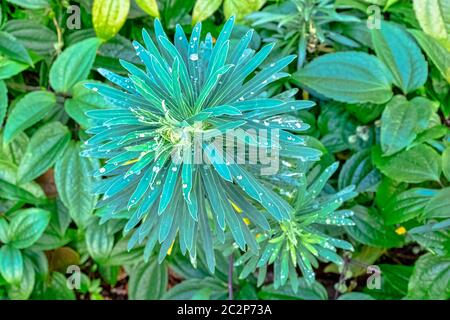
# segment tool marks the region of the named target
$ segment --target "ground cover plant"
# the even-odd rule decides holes
[[[90,0],[3,0],[0,7],[0,299],[302,299],[381,300],[404,299],[450,299],[450,4],[444,0]]]

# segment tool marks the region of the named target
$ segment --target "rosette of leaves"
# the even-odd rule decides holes
[[[269,228],[268,220],[290,221],[291,206],[237,161],[228,161],[226,156],[238,154],[234,141],[231,150],[219,147],[211,141],[233,129],[236,140],[247,146],[257,146],[263,150],[279,150],[279,156],[314,162],[320,158],[320,151],[305,146],[303,139],[293,133],[309,128],[303,122],[287,114],[313,106],[311,101],[296,101],[290,93],[269,97],[265,89],[270,83],[289,75],[282,71],[295,57],[287,56],[256,72],[258,68],[269,55],[274,45],[269,44],[257,52],[248,48],[254,31],[250,30],[232,49],[229,40],[235,18],[229,18],[214,45],[212,36],[208,33],[204,41],[200,41],[201,23],[195,26],[189,40],[180,26],[177,26],[173,44],[168,38],[159,21],[155,20],[155,42],[145,29],[142,34],[145,46],[133,41],[137,54],[145,66],[145,70],[124,61],[120,63],[129,72],[129,77],[123,77],[106,70],[98,71],[116,86],[94,83],[86,85],[106,98],[113,107],[87,112],[93,124],[87,132],[94,135],[85,142],[84,156],[104,159],[106,163],[93,175],[104,177],[93,191],[103,196],[98,203],[103,222],[116,217],[128,218],[123,234],[133,231],[129,243],[129,248],[145,244],[144,258],[148,259],[155,247],[160,246],[159,261],[163,260],[177,238],[183,255],[188,252],[192,262],[196,257],[196,243],[199,242],[206,255],[209,269],[213,270],[215,264],[213,247],[215,241],[223,242],[229,230],[241,250],[250,249],[256,253],[259,248],[255,237],[246,224],[247,220],[264,230]],[[235,129],[258,132],[264,129],[277,130],[276,139],[265,143],[256,135],[244,135]],[[198,152],[202,152],[207,160],[200,164],[193,161]],[[194,148],[194,137],[201,134],[200,149]],[[246,158],[248,153],[236,156]]]
[[[355,41],[337,32],[333,31],[331,24],[335,22],[357,22],[361,21],[357,17],[338,12],[334,0],[290,0],[268,6],[260,12],[256,12],[247,16],[259,33],[267,42],[277,41],[278,46],[281,50],[281,55],[285,55],[295,53],[298,55],[297,65],[299,69],[304,63],[308,52],[312,53],[319,50],[319,46],[323,44],[328,45],[336,42],[346,46],[355,47],[359,46]]]
[[[319,261],[329,262],[330,261],[339,265],[343,265],[343,260],[337,253],[337,249],[341,249],[353,251],[352,245],[347,241],[335,238],[325,233],[324,226],[353,226],[352,217],[355,213],[348,209],[338,210],[344,202],[356,196],[353,185],[335,193],[327,182],[338,168],[338,163],[334,163],[318,174],[319,165],[312,169],[308,174],[301,173],[307,171],[303,168],[298,176],[299,182],[294,211],[292,219],[273,224],[268,232],[259,234],[257,238],[261,247],[260,254],[256,255],[250,251],[242,255],[236,262],[235,266],[244,265],[239,277],[243,279],[258,269],[258,285],[262,285],[266,277],[268,266],[273,264],[273,284],[276,289],[286,284],[288,280],[295,293],[300,285],[297,270],[301,271],[305,280],[310,284],[314,283],[315,275],[313,268],[317,268]]]

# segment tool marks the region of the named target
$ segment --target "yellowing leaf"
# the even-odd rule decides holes
[[[158,7],[156,0],[135,0],[136,4],[145,12],[151,16],[154,17],[159,18],[160,16],[159,10]]]
[[[447,147],[444,151],[442,155],[442,162],[443,172],[446,178],[450,181],[450,147]]]
[[[224,13],[227,18],[235,15],[237,20],[241,20],[242,19],[249,14],[260,9],[264,4],[267,0],[224,0]]]
[[[112,38],[117,34],[124,24],[127,18],[130,7],[130,0],[94,0],[92,11],[93,21],[94,28],[98,37],[104,40],[108,40]]]
[[[214,13],[215,11],[219,9],[220,5],[222,4],[222,0],[197,0],[193,11],[192,18],[192,23],[193,25],[206,19]]]
[[[447,0],[413,0],[414,8],[415,13],[420,25],[425,33],[437,39],[446,39],[448,36],[448,31],[450,28],[450,5]]]
[[[435,65],[439,70],[445,79],[450,83],[450,40],[438,40],[431,37],[420,31],[416,30],[412,30],[410,31],[418,42],[429,58]]]

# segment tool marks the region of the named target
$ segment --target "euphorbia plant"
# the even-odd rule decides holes
[[[177,26],[173,45],[163,30],[159,20],[155,21],[155,43],[149,33],[143,31],[144,46],[137,42],[132,43],[145,67],[145,71],[125,61],[120,61],[129,74],[126,78],[105,70],[98,70],[116,87],[95,83],[86,85],[111,103],[111,108],[87,112],[93,126],[87,131],[93,135],[85,144],[83,155],[102,159],[106,162],[94,175],[104,177],[94,190],[98,194],[104,194],[98,206],[104,209],[103,222],[123,213],[128,220],[123,233],[133,232],[129,242],[129,248],[145,243],[144,257],[148,260],[156,245],[160,243],[159,260],[162,261],[178,236],[178,241],[183,255],[188,251],[192,261],[196,259],[196,243],[200,244],[205,253],[210,270],[214,270],[214,241],[225,242],[225,233],[230,232],[240,249],[258,254],[260,248],[255,238],[256,232],[268,232],[272,223],[284,225],[292,223],[294,210],[288,202],[263,183],[257,170],[263,167],[262,161],[249,164],[250,151],[244,151],[255,147],[267,154],[276,154],[283,158],[292,158],[304,163],[318,160],[321,152],[307,146],[302,138],[293,133],[306,130],[308,126],[289,114],[298,110],[312,107],[314,102],[294,100],[295,90],[270,97],[266,91],[267,85],[289,74],[282,71],[295,57],[290,55],[270,64],[255,72],[269,55],[274,45],[270,43],[258,52],[248,48],[253,31],[249,31],[234,47],[230,48],[230,38],[235,18],[229,18],[216,42],[209,33],[201,42],[201,24],[196,24],[189,41],[181,27]],[[222,146],[212,141],[222,136],[227,140],[232,132],[232,142]],[[269,130],[270,139],[262,139],[261,132]],[[195,161],[200,152],[205,156],[200,162]]]

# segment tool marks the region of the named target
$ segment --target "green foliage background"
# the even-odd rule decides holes
[[[235,299],[450,299],[450,291],[450,4],[444,0],[240,0],[122,0],[69,1],[49,0],[9,0],[1,2],[0,13],[0,299],[103,299],[107,298],[152,299],[223,299],[228,297],[228,282],[233,284]],[[130,40],[142,41],[141,28],[153,31],[153,19],[159,18],[169,35],[173,36],[177,24],[181,24],[189,34],[196,22],[203,21],[203,33],[209,32],[216,38],[227,18],[235,14],[238,23],[230,40],[236,43],[252,26],[256,31],[250,46],[255,50],[269,42],[278,41],[269,63],[294,53],[298,59],[288,67],[292,77],[274,82],[270,88],[272,94],[298,88],[297,98],[313,100],[318,104],[312,109],[295,112],[295,116],[311,126],[303,135],[308,145],[323,151],[322,159],[309,171],[308,180],[314,182],[325,169],[339,160],[340,166],[323,189],[324,196],[354,185],[358,196],[345,198],[344,209],[353,211],[353,226],[323,227],[322,233],[351,242],[355,251],[339,251],[334,263],[321,262],[316,270],[316,280],[311,284],[302,277],[292,286],[273,285],[274,270],[269,266],[264,272],[246,263],[245,256],[231,240],[216,246],[216,271],[209,271],[206,257],[199,255],[195,268],[175,245],[161,265],[155,258],[143,263],[143,246],[127,250],[128,237],[121,233],[126,222],[118,218],[99,225],[99,220],[106,213],[96,209],[98,198],[89,191],[99,180],[89,175],[101,166],[100,161],[80,156],[82,142],[89,137],[85,130],[91,125],[85,111],[106,108],[107,102],[83,85],[87,82],[104,82],[97,70],[103,68],[125,75],[118,58],[141,66]],[[368,266],[377,266],[382,274],[380,288],[372,288]],[[74,279],[71,266],[78,266],[82,272],[80,289],[71,289],[66,282]],[[292,200],[290,193],[302,190],[291,190],[275,189],[288,200]],[[230,255],[234,257],[234,273],[229,275]],[[119,297],[113,293],[125,288],[125,292]]]

